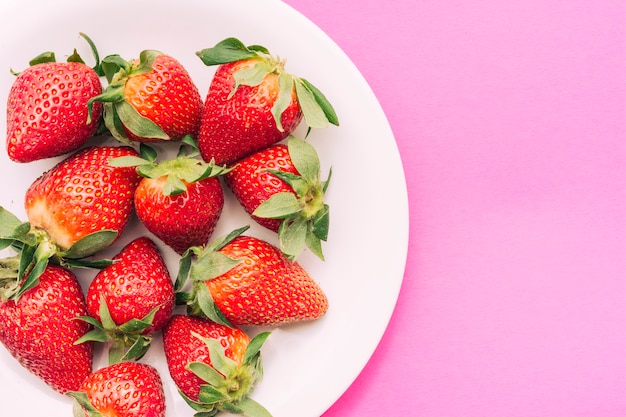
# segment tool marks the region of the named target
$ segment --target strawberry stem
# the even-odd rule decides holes
[[[89,45],[91,49],[95,61],[95,65],[92,67],[96,73],[100,76],[104,76],[104,73],[101,66],[99,54],[96,46],[89,36],[82,32],[78,34],[85,39]]]

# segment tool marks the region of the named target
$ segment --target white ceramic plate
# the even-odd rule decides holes
[[[252,396],[277,417],[317,417],[324,413],[350,385],[366,364],[383,334],[395,305],[403,275],[408,241],[408,206],[405,179],[394,137],[383,112],[368,85],[350,60],[321,30],[300,14],[278,0],[178,0],[174,1],[110,0],[106,2],[25,0],[5,0],[0,3],[0,130],[6,132],[6,99],[13,77],[8,70],[26,68],[29,59],[44,51],[53,50],[61,61],[75,47],[90,64],[90,50],[77,33],[85,32],[95,41],[102,56],[117,52],[127,59],[136,58],[142,49],[157,49],[176,57],[188,70],[204,97],[208,89],[214,69],[204,66],[194,53],[233,35],[247,44],[265,45],[272,53],[287,59],[287,70],[306,78],[323,91],[336,108],[342,126],[313,132],[309,140],[318,149],[324,170],[333,167],[333,178],[326,197],[331,209],[331,227],[329,240],[324,247],[326,263],[305,252],[300,261],[325,290],[330,300],[330,309],[325,317],[317,321],[275,329],[263,349],[265,377]],[[0,400],[5,414],[61,416],[71,415],[71,401],[53,391],[19,366],[4,348],[0,346]],[[3,147],[0,153],[0,170],[3,180],[0,204],[25,220],[23,193],[33,180],[61,158],[24,164],[10,162]],[[158,337],[144,361],[159,369],[166,385],[168,416],[192,416],[192,411],[179,397],[167,371]],[[230,196],[215,234],[220,235],[244,224],[252,224],[249,233],[276,243],[275,236],[254,224]],[[111,251],[115,252],[144,230],[136,221]],[[173,276],[177,271],[177,259],[171,251],[163,249]],[[79,272],[81,282],[86,283],[96,272]],[[101,354],[95,361],[96,368],[104,365]]]

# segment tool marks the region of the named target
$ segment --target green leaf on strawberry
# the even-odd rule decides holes
[[[271,417],[269,411],[248,396],[255,384],[263,378],[263,371],[260,358],[260,350],[271,332],[263,332],[254,337],[250,342],[246,350],[242,364],[238,365],[235,361],[226,356],[224,347],[217,340],[204,337],[196,333],[191,333],[196,337],[204,342],[208,348],[211,364],[200,362],[191,362],[185,367],[205,382],[200,387],[200,393],[197,400],[192,399],[180,392],[181,396],[196,413],[195,416],[212,416],[221,411],[251,417]]]
[[[68,250],[60,252],[61,257],[69,259],[82,259],[91,256],[108,247],[117,239],[118,233],[114,230],[105,230],[97,231],[82,238],[72,245]]]
[[[279,93],[277,99],[273,105],[271,110],[277,125],[279,131],[284,131],[281,120],[283,112],[289,107],[291,100],[291,93],[294,86],[294,77],[291,75],[284,72],[280,72],[278,80],[279,86]]]
[[[9,247],[17,239],[17,235],[23,235],[24,231],[20,231],[20,226],[24,226],[26,232],[30,229],[30,225],[25,224],[14,215],[4,208],[0,206],[0,250]]]
[[[298,172],[305,182],[311,184],[319,181],[320,165],[320,160],[315,148],[306,141],[291,137],[288,141],[289,153],[293,163]]]
[[[130,63],[119,55],[115,54],[113,55],[109,55],[103,59],[102,63],[101,63],[104,74],[108,82],[111,83],[114,77],[120,70],[125,70],[123,71],[128,72],[132,69]]]
[[[320,179],[320,163],[318,155],[314,148],[308,143],[292,136],[288,141],[289,155],[294,166],[300,175],[273,169],[266,170],[290,185],[295,194],[287,192],[276,193],[257,207],[251,214],[256,217],[272,219],[283,219],[278,232],[281,249],[290,259],[296,259],[306,245],[315,255],[324,261],[324,256],[321,247],[321,241],[327,241],[329,226],[329,207],[324,201],[324,195],[329,183],[332,173],[331,169],[325,182]]]
[[[168,140],[169,136],[157,125],[151,120],[139,114],[134,107],[124,100],[124,84],[110,84],[108,88],[100,95],[91,99],[89,105],[92,106],[94,102],[100,102],[104,103],[104,121],[111,134],[122,143],[133,144],[123,129],[126,128],[132,133],[140,137],[155,139]]]
[[[98,411],[91,403],[88,396],[85,392],[69,392],[65,395],[71,396],[75,400],[73,404],[73,417],[85,417],[86,414],[89,417],[103,417],[103,414]]]
[[[255,86],[260,84],[268,73],[274,71],[273,63],[266,61],[260,60],[253,66],[239,71],[234,74],[235,86],[228,96],[231,99],[238,87],[242,85]],[[287,76],[284,72],[281,75]],[[291,91],[289,88],[288,93]]]
[[[286,192],[282,192],[273,195],[273,196],[255,210],[254,215],[267,218],[283,218],[297,214],[302,209],[297,197],[292,193]]]
[[[19,299],[22,295],[39,284],[39,279],[46,269],[48,265],[50,256],[48,249],[45,244],[36,247],[32,255],[33,261],[26,267],[25,262],[20,264],[20,272],[18,277],[24,276],[28,277],[17,287],[18,289],[17,293],[11,298],[15,300]]]
[[[300,81],[296,81],[295,84],[296,91],[306,124],[311,128],[325,128],[328,126],[329,122],[326,115],[327,113],[319,104],[315,97],[313,92]]]
[[[208,287],[199,281],[194,282],[194,291],[195,299],[193,299],[188,302],[189,307],[189,313],[205,317],[216,323],[232,327],[232,325],[217,306]]]
[[[321,91],[310,82],[303,78],[298,78],[297,80],[296,89],[299,83],[302,94],[313,96],[312,97],[324,113],[328,123],[339,126],[339,119],[332,105]],[[321,120],[321,116],[317,122],[321,123],[323,125],[327,125]],[[316,107],[313,104],[312,107]]]
[[[216,177],[229,172],[229,168],[218,166],[211,162],[206,162],[198,158],[197,146],[192,137],[188,136],[182,141],[177,157],[159,162],[157,158],[157,153],[155,149],[143,143],[140,146],[140,153],[141,157],[129,156],[111,159],[108,164],[117,167],[136,167],[138,174],[145,178],[155,178],[167,177],[163,190],[163,196],[173,196],[184,193],[187,188],[186,184],[194,183],[210,177]]]
[[[109,348],[108,355],[109,364],[119,363],[123,361],[137,360],[144,356],[151,344],[152,339],[152,335],[142,333],[153,324],[154,318],[160,307],[155,307],[148,315],[141,319],[132,319],[125,323],[117,325],[111,316],[106,300],[102,296],[99,309],[100,321],[90,316],[81,316],[80,319],[92,325],[94,328],[75,343],[78,344],[89,342],[98,342],[102,343],[113,342]]]
[[[227,256],[219,252],[213,251],[216,249],[208,248],[201,253],[198,258],[198,261],[192,265],[190,273],[195,276],[203,277],[201,280],[207,280],[219,276],[236,266],[241,261],[234,260]]]
[[[219,250],[246,231],[250,226],[244,226],[216,239],[204,248],[198,247],[189,248],[183,255],[179,261],[179,270],[174,287],[176,292],[176,303],[182,305],[187,305],[190,314],[204,316],[217,323],[232,327],[232,325],[215,304],[211,294],[204,282],[219,276],[232,269],[241,262],[219,252]],[[192,288],[191,292],[186,292],[185,286],[190,277],[192,280]]]
[[[307,230],[307,225],[305,220],[301,218],[298,218],[291,222],[283,222],[279,231],[280,236],[281,234],[281,249],[285,254],[296,253],[300,253],[304,248],[306,244]]]
[[[47,51],[40,54],[33,58],[29,61],[29,65],[32,66],[39,64],[44,63],[56,62],[56,56],[54,52],[50,51]]]
[[[106,121],[106,115],[116,111],[118,118],[128,130],[135,135],[144,138],[167,140],[171,138],[155,123],[147,118],[142,116],[132,105],[125,101],[121,101],[117,103],[105,105],[105,123]],[[123,142],[128,142],[127,138],[120,132],[116,130],[113,134]],[[107,107],[113,110],[108,112],[106,112]]]
[[[219,252],[220,249],[247,230],[249,225],[235,230],[228,234],[216,239],[204,248],[192,247],[184,253],[179,262],[179,270],[174,287],[176,292],[177,304],[187,305],[191,314],[204,316],[217,323],[232,327],[232,325],[215,304],[211,294],[204,282],[219,276],[232,269],[241,262]],[[186,283],[192,276],[192,292],[184,292]],[[196,262],[191,261],[195,256]]]
[[[254,58],[258,56],[256,51],[250,47],[246,47],[242,42],[235,38],[231,37],[223,40],[216,44],[216,46],[212,48],[208,48],[198,52],[198,55],[207,66],[216,65],[227,63],[250,58]]]

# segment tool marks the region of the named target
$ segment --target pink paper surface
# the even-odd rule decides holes
[[[410,242],[405,277],[396,309],[381,343],[361,375],[324,417],[370,417],[393,416],[447,417],[483,416],[530,417],[588,416],[617,417],[626,415],[626,34],[626,1],[478,0],[473,1],[423,0],[340,2],[328,0],[284,0],[322,28],[346,52],[367,79],[386,112],[397,141],[406,174],[410,205]]]

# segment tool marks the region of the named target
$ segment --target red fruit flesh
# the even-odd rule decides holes
[[[248,325],[271,326],[294,322],[317,319],[325,314],[328,308],[328,299],[321,288],[298,263],[289,261],[279,249],[264,241],[250,236],[239,236],[219,251],[234,259],[243,260],[226,273],[216,278],[205,281],[218,308],[233,325]]]
[[[154,179],[143,178],[135,193],[135,207],[137,215],[148,230],[181,255],[190,246],[202,246],[209,240],[221,215],[224,203],[223,191],[219,180],[215,177],[210,177],[194,183],[186,183],[187,189],[184,193],[172,196],[165,196],[162,189],[167,178],[162,177]]]
[[[257,60],[245,60],[221,65],[217,69],[205,101],[205,105],[198,140],[198,145],[203,158],[207,162],[214,158],[217,165],[228,165],[246,156],[280,141],[288,136],[299,124],[302,119],[302,115],[294,89],[290,104],[282,114],[281,121],[284,131],[280,131],[272,114],[271,109],[278,96],[279,88],[277,75],[273,73],[267,74],[263,82],[256,86],[240,85],[233,96],[228,98],[235,85],[233,74],[237,71],[253,66]]]
[[[50,264],[40,277],[39,285],[25,292],[17,302],[11,300],[0,303],[0,339],[11,354],[28,370],[39,377],[57,391],[61,393],[77,390],[92,368],[92,343],[74,345],[75,341],[89,331],[90,327],[87,323],[75,317],[87,315],[83,293],[74,275],[69,271]]]
[[[101,103],[94,103],[90,124],[88,121],[88,100],[102,92],[101,82],[94,70],[82,63],[44,63],[27,68],[17,77],[10,91],[7,106],[7,151],[10,158],[17,162],[28,162],[64,154],[79,148],[96,132],[103,107]]]

